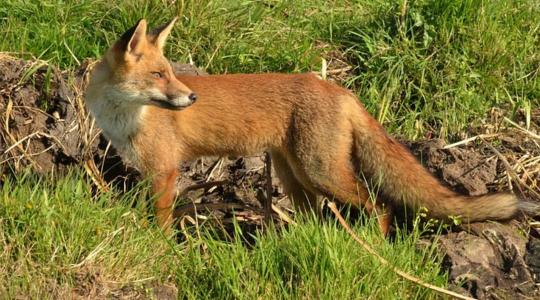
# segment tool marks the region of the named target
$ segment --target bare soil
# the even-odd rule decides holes
[[[88,61],[74,72],[64,72],[37,60],[27,61],[0,54],[0,186],[4,177],[29,169],[44,174],[62,174],[72,167],[82,166],[98,189],[108,189],[114,186],[121,191],[129,189],[140,177],[136,171],[125,166],[112,148],[102,136],[86,112],[82,96],[88,73],[94,62]],[[495,110],[489,115],[485,126],[471,130],[468,136],[482,136],[471,142],[447,146],[443,140],[431,140],[406,143],[427,168],[451,188],[468,195],[479,195],[495,191],[511,189],[530,201],[540,201],[540,142],[538,138],[540,110],[533,111],[531,121],[528,125],[525,113],[519,111],[517,127],[506,123],[503,112]],[[463,225],[453,228],[441,236],[426,236],[418,246],[436,243],[444,260],[445,271],[449,272],[450,286],[464,294],[484,299],[530,299],[540,296],[538,289],[540,282],[540,228],[537,221],[523,217],[505,224],[489,222]],[[247,228],[261,228],[264,221],[263,205],[266,179],[264,173],[265,166],[262,155],[251,157],[207,157],[182,164],[179,190],[196,185],[207,187],[186,192],[177,211],[179,226],[186,228],[200,215],[226,225],[235,220]],[[273,176],[272,197],[275,208],[272,213],[275,221],[284,225],[289,221],[286,216],[295,214],[277,179]],[[73,296],[85,298],[104,295],[104,288],[95,283],[97,274],[81,274],[81,285],[74,292]],[[189,65],[173,64],[178,73],[202,76],[207,74]],[[120,297],[139,294],[135,289],[106,291],[107,296]],[[175,298],[174,287],[156,286],[154,290],[169,298]]]

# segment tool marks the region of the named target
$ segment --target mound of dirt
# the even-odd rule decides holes
[[[71,166],[82,166],[97,188],[108,189],[112,183],[121,190],[127,190],[138,178],[137,172],[126,167],[110,145],[101,135],[85,108],[82,97],[88,74],[94,62],[88,61],[73,72],[64,72],[39,60],[27,61],[0,54],[0,179],[28,168],[39,173],[63,173]],[[492,114],[491,125],[470,134],[477,137],[452,145],[445,145],[444,141],[437,140],[409,143],[410,148],[429,170],[454,189],[468,195],[479,195],[494,191],[511,189],[531,201],[540,201],[540,148],[538,135],[540,110],[532,112],[533,119],[523,116],[523,122],[508,127],[501,115]],[[425,238],[423,244],[435,243],[445,259],[445,268],[449,273],[450,283],[460,292],[484,299],[523,298],[539,296],[535,283],[540,283],[540,231],[537,222],[524,220],[505,223],[479,223],[455,228],[445,235]],[[265,186],[265,167],[262,156],[236,158],[207,157],[183,164],[179,186],[186,201],[175,213],[180,219],[180,226],[196,222],[198,218],[214,220],[220,224],[232,224],[233,220],[244,226],[260,228],[264,218],[263,205]],[[272,176],[272,193],[275,219],[287,224],[289,214],[294,212],[276,177]],[[201,76],[207,74],[189,65],[172,64],[177,73]]]
[[[82,144],[74,101],[76,99],[74,91],[68,87],[63,74],[57,69],[39,61],[26,61],[3,57],[0,61],[0,119],[2,126],[0,133],[0,158],[2,169],[9,168],[13,172],[17,172],[28,166],[39,172],[57,170],[81,160],[82,150],[78,145]]]
[[[538,222],[529,221],[522,218],[521,222],[515,220],[505,223],[486,222],[460,225],[445,235],[424,238],[421,242],[423,246],[435,243],[440,253],[444,258],[444,268],[448,271],[450,284],[457,292],[481,299],[531,299],[540,297],[538,286],[540,282],[540,234]],[[540,147],[531,139],[529,134],[519,130],[508,129],[496,137],[503,142],[493,147],[486,142],[463,144],[457,146],[447,145],[441,140],[434,140],[410,143],[412,151],[432,173],[436,174],[442,181],[454,189],[468,195],[479,195],[513,187],[516,192],[531,201],[540,201],[538,196],[540,179],[538,165],[530,164],[529,160],[536,161],[540,155]]]

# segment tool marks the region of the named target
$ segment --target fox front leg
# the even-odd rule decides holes
[[[163,230],[168,233],[170,232],[173,221],[173,211],[176,194],[176,182],[178,175],[178,169],[174,169],[169,171],[156,174],[152,181],[152,191],[156,198],[154,204],[155,212],[155,216],[158,225]]]

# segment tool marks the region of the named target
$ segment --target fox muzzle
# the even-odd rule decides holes
[[[187,95],[178,96],[174,95],[175,96],[168,95],[166,99],[150,99],[150,103],[159,107],[167,109],[176,110],[181,110],[195,103],[197,99],[197,95],[195,93],[191,93]]]

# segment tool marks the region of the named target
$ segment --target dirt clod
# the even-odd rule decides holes
[[[493,223],[476,223],[468,226],[468,231],[454,232],[441,236],[437,241],[441,253],[445,253],[444,266],[449,270],[449,279],[452,284],[465,290],[473,297],[484,299],[497,299],[503,295],[514,295],[514,299],[540,296],[535,289],[533,276],[526,263],[524,257],[527,252],[526,245],[528,241],[516,226]]]
[[[80,142],[80,136],[77,131],[77,121],[71,103],[75,98],[74,92],[68,88],[63,75],[59,70],[42,62],[36,61],[30,62],[14,59],[0,59],[0,105],[2,129],[0,133],[0,157],[1,165],[8,167],[14,172],[19,171],[28,166],[39,172],[63,170],[66,166],[80,160],[81,150],[77,147]]]
[[[515,220],[507,223],[485,222],[461,225],[461,230],[438,236],[436,241],[440,254],[444,256],[444,267],[449,273],[450,284],[457,292],[481,299],[533,299],[540,296],[539,292],[535,284],[538,280],[538,274],[540,263],[540,240],[532,234],[527,236],[525,232],[526,225]],[[441,140],[429,140],[431,141],[415,142],[410,144],[412,151],[430,171],[438,176],[442,182],[463,193],[471,195],[479,195],[499,190],[506,178],[502,175],[505,171],[504,163],[489,148],[482,144],[471,144],[445,149],[445,143]],[[514,142],[523,146],[525,135],[513,134],[511,139],[504,139],[506,143]],[[506,156],[507,160],[519,156],[518,147],[513,147],[512,156]],[[529,147],[526,153],[539,153],[537,148]],[[499,145],[500,152],[505,152],[510,145]],[[538,200],[532,193],[525,196]],[[421,242],[429,244],[434,240],[425,241]],[[534,174],[527,174],[534,180]]]
[[[496,157],[492,158],[487,157],[476,149],[457,148],[444,149],[444,140],[436,139],[425,142],[417,142],[412,144],[413,151],[423,162],[430,171],[436,174],[443,179],[443,181],[451,186],[457,191],[473,196],[489,193],[488,184],[493,183],[497,174],[497,164],[498,160]]]

